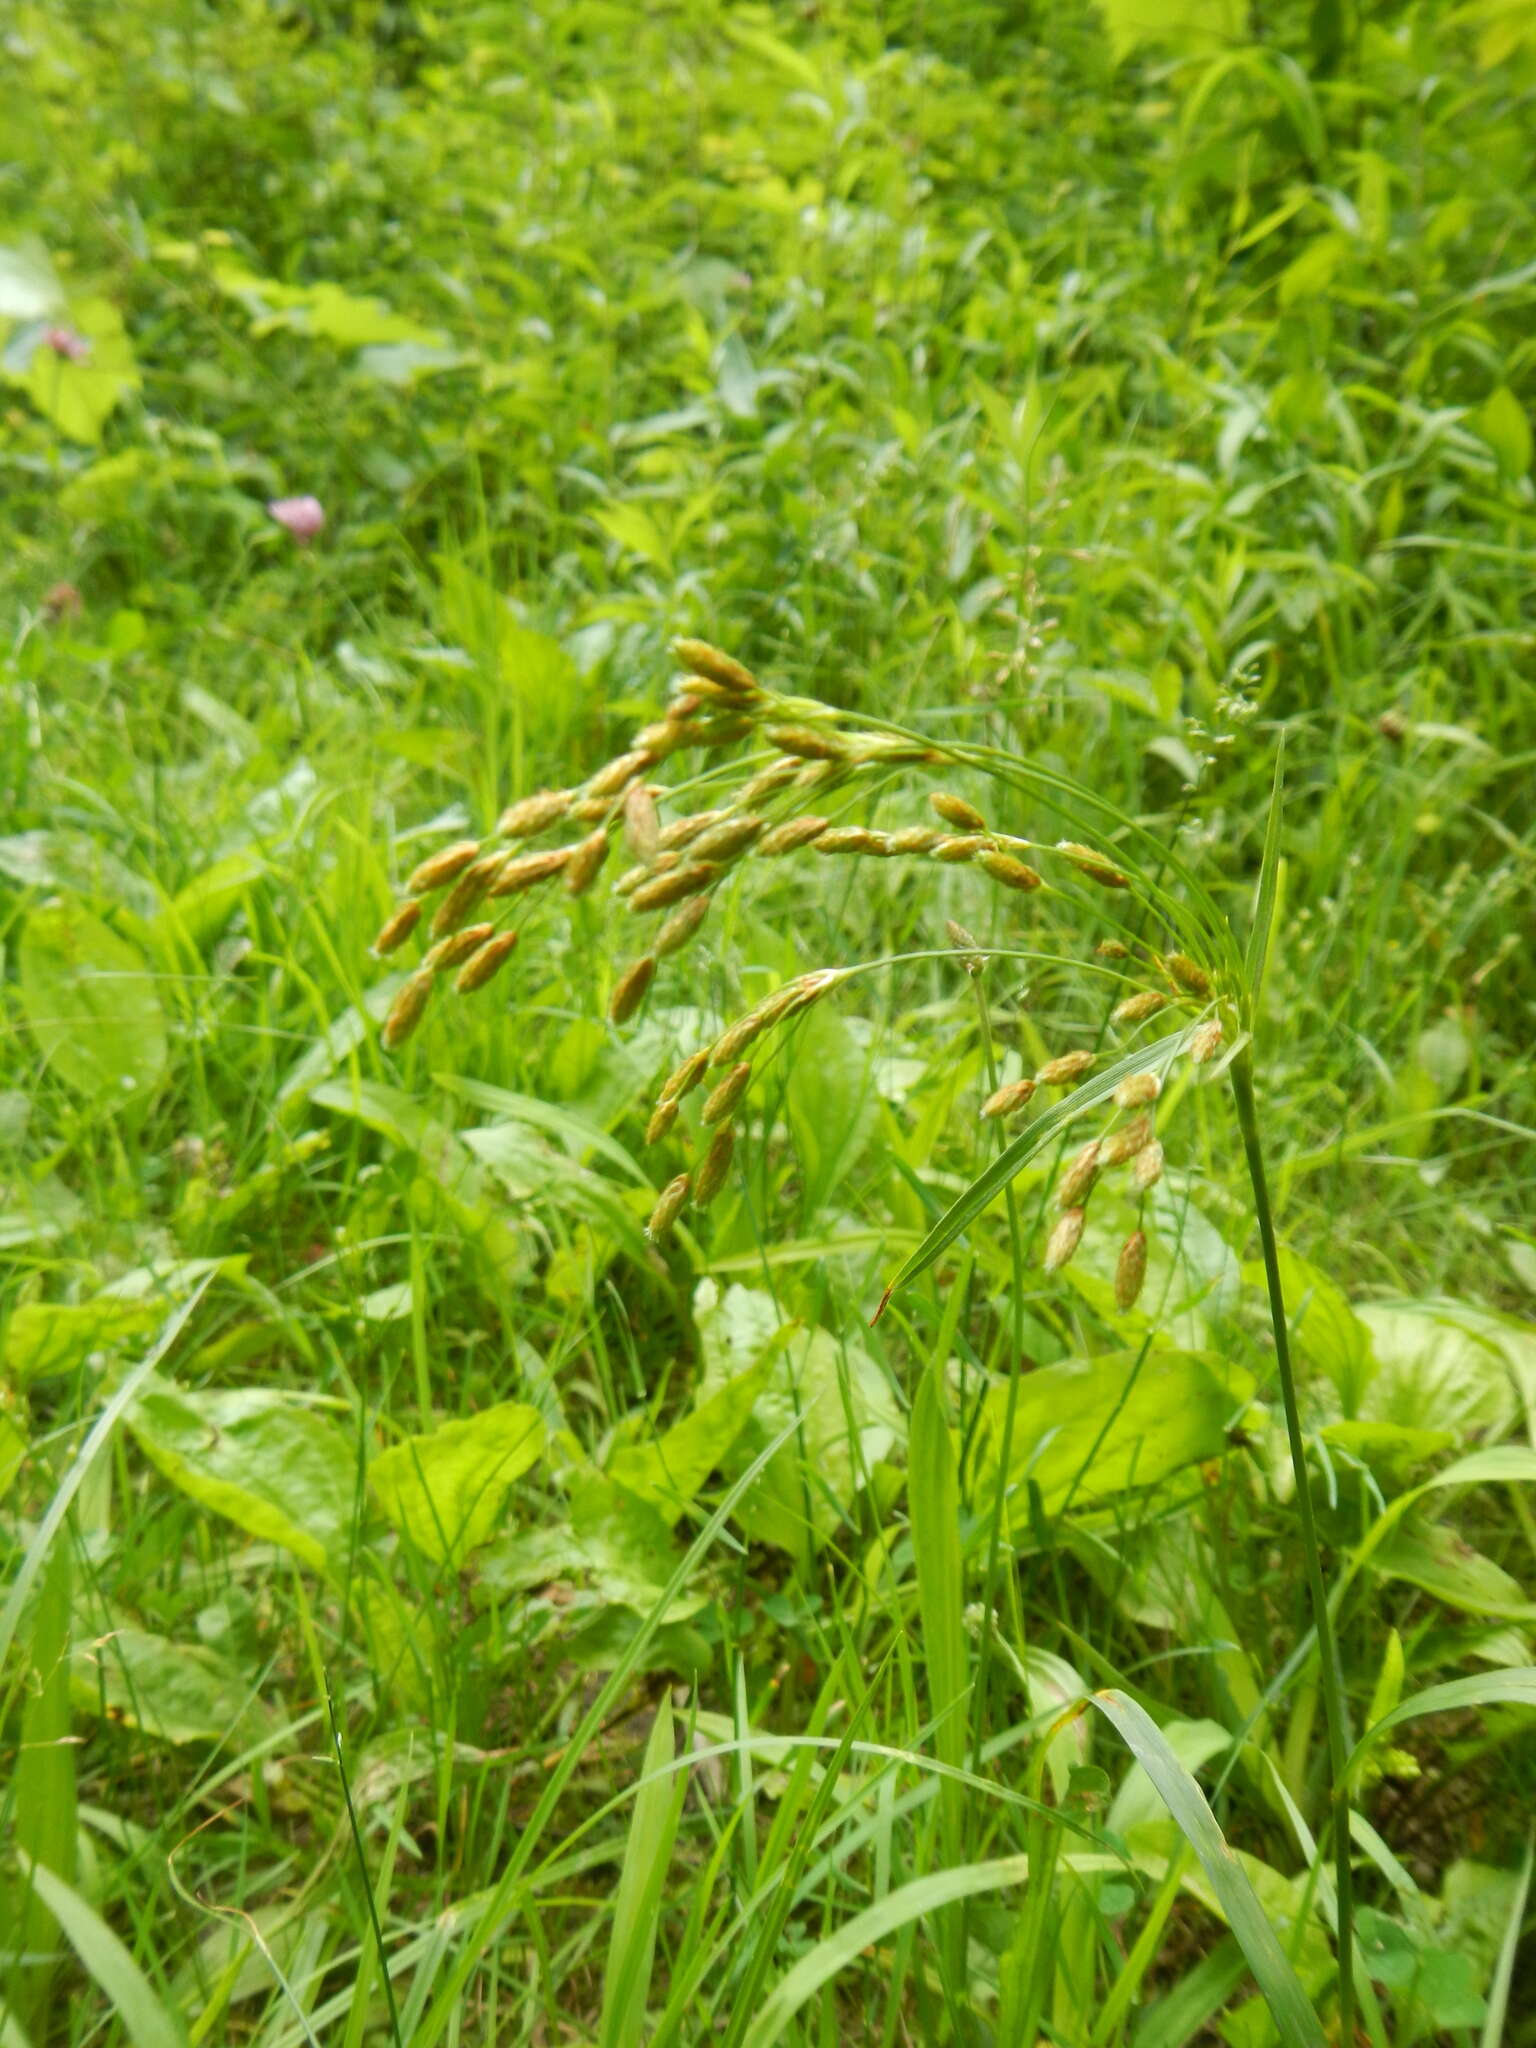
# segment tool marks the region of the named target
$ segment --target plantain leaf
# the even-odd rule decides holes
[[[420,1550],[441,1564],[456,1564],[491,1537],[510,1487],[541,1455],[546,1429],[536,1409],[523,1403],[501,1403],[465,1419],[445,1423],[433,1432],[408,1438],[372,1460],[369,1482],[385,1514]]]
[[[19,946],[19,987],[29,1026],[46,1060],[78,1094],[94,1100],[124,1101],[153,1091],[165,1071],[168,1054],[165,1022],[154,980],[145,970],[142,956],[110,927],[76,903],[59,901],[41,907],[27,918]]]

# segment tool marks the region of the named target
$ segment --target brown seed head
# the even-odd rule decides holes
[[[537,792],[514,803],[504,811],[498,823],[497,832],[501,837],[512,839],[534,836],[548,829],[566,815],[573,799],[573,792],[563,790]]]
[[[693,1193],[694,1205],[701,1209],[707,1207],[723,1186],[729,1171],[734,1145],[733,1133],[728,1125],[717,1130],[698,1172]]]
[[[630,898],[630,908],[636,912],[644,912],[672,905],[712,887],[722,871],[717,864],[706,862],[692,862],[655,876],[635,888]]]
[[[942,836],[932,850],[932,857],[941,862],[953,864],[965,863],[991,852],[991,840],[984,835]]]
[[[708,913],[712,900],[710,895],[699,895],[683,903],[668,916],[657,931],[653,944],[653,950],[659,960],[679,951],[687,945]]]
[[[1014,1114],[1028,1104],[1036,1091],[1036,1081],[1029,1076],[1000,1087],[986,1099],[980,1114],[985,1118],[1004,1118]]]
[[[771,996],[729,1027],[715,1042],[710,1053],[710,1065],[716,1068],[733,1064],[747,1048],[757,1040],[769,1026],[765,1011],[776,998]]]
[[[584,793],[588,798],[595,799],[615,796],[656,763],[648,751],[637,749],[618,756],[596,772],[587,782]]]
[[[1056,1057],[1048,1061],[1037,1071],[1035,1078],[1040,1086],[1054,1086],[1067,1085],[1078,1081],[1090,1071],[1095,1063],[1095,1054],[1085,1050],[1077,1050]]]
[[[1004,852],[988,851],[977,860],[976,865],[996,881],[1009,888],[1025,893],[1040,889],[1043,880],[1034,868]]]
[[[1072,862],[1084,875],[1105,887],[1120,889],[1129,887],[1128,878],[1104,856],[1093,849],[1072,841],[1058,842],[1055,850]]]
[[[967,833],[985,833],[986,821],[982,813],[973,805],[958,795],[947,791],[930,794],[930,805],[939,817],[952,827]]]
[[[1220,1047],[1223,1037],[1223,1027],[1220,1019],[1212,1017],[1199,1024],[1194,1031],[1189,1042],[1189,1057],[1192,1064],[1204,1064],[1212,1058]]]
[[[682,722],[668,719],[642,727],[633,737],[630,751],[646,751],[659,761],[689,743],[689,737],[683,729]]]
[[[981,974],[985,967],[985,960],[979,948],[979,943],[971,932],[956,920],[946,920],[946,934],[952,946],[962,954],[962,965],[966,973],[973,978]]]
[[[672,653],[680,666],[692,670],[741,695],[751,695],[759,689],[756,679],[741,663],[703,640],[681,637],[672,642]]]
[[[687,1201],[690,1189],[689,1177],[686,1173],[678,1176],[667,1185],[656,1202],[647,1225],[647,1234],[654,1241],[662,1239],[670,1232]]]
[[[714,1125],[722,1123],[731,1115],[751,1081],[752,1073],[750,1063],[743,1062],[734,1066],[729,1074],[718,1083],[707,1098],[702,1111],[702,1119],[705,1124]]]
[[[489,886],[505,864],[505,855],[497,852],[476,861],[461,874],[436,909],[430,928],[432,938],[437,939],[456,930],[486,894]]]
[[[750,778],[741,788],[738,795],[738,803],[749,809],[781,790],[794,780],[799,771],[795,761],[781,759],[774,762]]]
[[[1121,1001],[1112,1012],[1112,1021],[1118,1024],[1130,1024],[1143,1021],[1165,1007],[1168,999],[1162,992],[1155,990],[1145,990],[1137,993]]]
[[[949,835],[928,826],[907,826],[889,835],[891,853],[901,856],[922,856],[932,853],[938,845],[947,839]]]
[[[828,827],[815,840],[815,850],[819,855],[856,854],[884,857],[892,851],[887,835],[861,826]]]
[[[599,828],[580,841],[573,850],[565,872],[565,886],[570,896],[580,896],[589,889],[607,858],[609,843],[606,831]]]
[[[794,726],[774,726],[767,728],[766,737],[781,753],[800,759],[841,763],[849,757],[848,744],[834,731]]]
[[[718,808],[697,813],[687,814],[670,821],[659,830],[658,845],[665,850],[682,849],[714,826],[731,818],[732,814],[728,809]]]
[[[406,1042],[417,1026],[429,1000],[435,981],[434,971],[423,966],[410,976],[398,992],[386,1017],[381,1036],[384,1049],[393,1051]]]
[[[1085,1211],[1081,1208],[1068,1209],[1059,1219],[1048,1239],[1043,1261],[1045,1272],[1055,1272],[1069,1262],[1081,1242],[1085,1221]]]
[[[621,976],[613,991],[610,1003],[610,1019],[616,1025],[623,1024],[632,1016],[642,1003],[654,976],[656,961],[653,955],[645,955],[635,962]]]
[[[1097,1177],[1100,1160],[1100,1142],[1093,1139],[1083,1146],[1070,1161],[1064,1173],[1057,1192],[1058,1207],[1067,1210],[1082,1207]]]
[[[1164,1149],[1160,1141],[1153,1139],[1135,1155],[1132,1168],[1132,1176],[1136,1189],[1141,1192],[1147,1191],[1161,1178],[1164,1166]]]
[[[1106,1167],[1122,1163],[1136,1155],[1152,1138],[1153,1130],[1151,1118],[1143,1112],[1104,1138],[1101,1143],[1100,1164]]]
[[[467,960],[493,936],[495,927],[491,922],[481,922],[443,938],[433,945],[423,958],[422,967],[441,973],[457,967]]]
[[[692,851],[696,859],[730,860],[747,848],[763,833],[765,822],[761,817],[749,815],[725,819],[700,835],[694,843]]]
[[[422,915],[422,903],[418,900],[409,900],[397,906],[381,928],[374,942],[373,950],[377,956],[385,956],[398,949],[413,932]]]
[[[652,790],[643,782],[636,782],[626,791],[623,804],[623,826],[626,843],[635,860],[645,864],[653,859],[660,846],[660,824]]]
[[[1138,1229],[1129,1236],[1121,1248],[1117,1263],[1115,1281],[1115,1296],[1117,1308],[1123,1313],[1134,1306],[1142,1290],[1147,1268],[1147,1242],[1144,1232]]]
[[[486,941],[480,950],[467,960],[456,977],[455,992],[461,995],[471,994],[488,984],[519,943],[517,931],[505,931]]]
[[[654,1145],[667,1135],[679,1114],[680,1105],[677,1100],[658,1103],[649,1121],[645,1132],[644,1141],[646,1145]]]
[[[668,872],[680,865],[681,855],[674,851],[660,851],[650,865],[637,865],[625,871],[613,885],[614,894],[620,897],[629,897],[640,884],[656,875]]]
[[[1165,957],[1162,964],[1170,979],[1180,992],[1194,996],[1201,1000],[1208,1000],[1212,993],[1211,983],[1203,970],[1192,960],[1181,953],[1174,953]]]
[[[689,1056],[674,1070],[662,1087],[659,1099],[661,1103],[679,1102],[703,1081],[710,1063],[710,1048],[702,1048]]]
[[[788,819],[768,830],[759,843],[757,851],[760,855],[771,857],[788,853],[816,840],[829,829],[829,822],[823,816],[803,815]]]
[[[420,864],[407,879],[406,890],[409,895],[418,896],[430,893],[456,879],[480,854],[480,842],[464,840],[443,849]]]
[[[847,779],[849,771],[846,763],[840,760],[818,759],[805,761],[799,766],[795,778],[795,786],[807,790],[828,790],[839,785]]]
[[[1113,1102],[1121,1110],[1138,1108],[1155,1102],[1161,1092],[1161,1078],[1156,1072],[1143,1071],[1126,1076],[1113,1090]]]
[[[519,893],[562,871],[571,857],[572,847],[562,847],[519,856],[505,863],[491,884],[488,893],[493,898],[499,899]]]

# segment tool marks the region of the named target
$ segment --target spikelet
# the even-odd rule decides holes
[[[751,719],[740,717],[712,716],[693,720],[685,728],[687,744],[704,749],[721,748],[733,745],[749,736],[754,729]]]
[[[583,793],[589,800],[616,796],[636,778],[654,765],[653,757],[645,750],[633,750],[615,758],[589,778]]]
[[[429,1000],[435,981],[434,971],[424,966],[411,975],[398,992],[384,1022],[381,1037],[384,1048],[392,1052],[407,1041],[418,1024]]]
[[[1081,1208],[1072,1208],[1062,1214],[1052,1231],[1047,1242],[1043,1262],[1045,1272],[1055,1272],[1068,1263],[1078,1248],[1082,1238],[1086,1212]]]
[[[741,663],[703,640],[681,637],[672,642],[672,653],[679,664],[743,695],[753,694],[759,688],[756,679]]]
[[[700,673],[690,673],[681,678],[681,688],[690,696],[702,703],[717,708],[728,707],[738,711],[743,707],[744,697],[743,692]]]
[[[765,822],[760,816],[747,815],[724,820],[699,836],[692,848],[694,858],[724,861],[734,858],[752,844],[763,832]]]
[[[961,964],[968,975],[974,978],[983,972],[986,964],[977,940],[969,930],[952,918],[946,921],[946,934],[951,944],[962,956]]]
[[[1100,1164],[1105,1167],[1123,1163],[1133,1157],[1152,1139],[1153,1131],[1151,1119],[1145,1112],[1102,1139],[1100,1151]]]
[[[1123,960],[1129,958],[1129,948],[1118,940],[1107,938],[1098,942],[1094,949],[1096,956],[1104,959]]]
[[[1168,999],[1162,992],[1155,990],[1145,990],[1126,998],[1116,1005],[1112,1013],[1112,1021],[1117,1024],[1130,1024],[1143,1021],[1165,1007]]]
[[[728,809],[713,809],[707,811],[689,814],[676,818],[660,829],[657,845],[664,850],[679,849],[686,846],[706,831],[732,817]]]
[[[1138,1229],[1127,1238],[1122,1247],[1117,1262],[1115,1281],[1115,1296],[1117,1308],[1124,1313],[1134,1306],[1142,1290],[1147,1268],[1147,1242],[1144,1232]]]
[[[712,900],[710,895],[699,895],[683,903],[668,916],[658,930],[653,942],[653,950],[658,959],[666,957],[680,950],[687,945],[708,913]]]
[[[1212,993],[1211,982],[1198,964],[1181,953],[1174,953],[1165,957],[1162,964],[1170,979],[1182,993],[1192,995],[1201,1000],[1208,1000]]]
[[[454,984],[456,993],[463,995],[472,994],[490,981],[519,943],[517,931],[504,931],[486,942],[460,969]]]
[[[981,1109],[982,1118],[1004,1118],[1014,1114],[1028,1104],[1037,1090],[1034,1078],[1027,1077],[1001,1086],[989,1096]]]
[[[680,727],[685,725],[695,717],[702,707],[702,699],[684,687],[679,693],[672,696],[666,706],[665,717],[668,724]],[[688,744],[686,733],[678,743]]]
[[[412,872],[406,884],[406,892],[413,897],[428,894],[456,879],[480,855],[480,842],[467,840],[454,843],[424,861]]]
[[[829,827],[814,840],[815,851],[821,855],[858,854],[886,856],[893,850],[886,834],[867,828],[858,826]]]
[[[710,1063],[710,1053],[707,1047],[693,1053],[676,1068],[663,1085],[659,1099],[662,1104],[680,1101],[703,1081]]]
[[[490,885],[488,894],[493,898],[499,899],[519,893],[561,872],[571,857],[571,847],[562,847],[540,852],[524,854],[507,862]]]
[[[960,796],[946,790],[930,794],[930,804],[935,813],[950,826],[967,833],[985,833],[987,821],[979,810]]]
[[[637,913],[675,904],[712,886],[722,872],[717,864],[705,862],[693,862],[653,877],[636,888],[630,898],[630,908]]]
[[[1124,1110],[1139,1108],[1155,1102],[1161,1092],[1161,1078],[1156,1072],[1143,1071],[1126,1076],[1114,1089],[1112,1098],[1117,1108]]]
[[[710,1051],[710,1066],[717,1067],[733,1065],[740,1056],[770,1026],[766,1010],[775,998],[770,997],[728,1028],[714,1043]],[[787,1002],[780,1006],[779,1014],[785,1014],[791,1005]]]
[[[766,738],[783,754],[814,762],[843,763],[850,757],[848,743],[834,731],[794,726],[767,727]]]
[[[1025,893],[1039,889],[1042,885],[1042,878],[1035,869],[1006,853],[998,851],[987,851],[975,863],[994,880],[1007,887]]]
[[[383,957],[397,950],[413,932],[423,914],[420,900],[409,900],[397,906],[381,928],[373,944],[373,951],[378,956]]]
[[[785,820],[767,831],[756,849],[761,856],[774,857],[788,853],[816,840],[829,829],[829,821],[823,817],[807,814]]]
[[[771,763],[743,784],[738,794],[738,802],[750,809],[780,791],[795,779],[798,772],[797,764],[792,760],[781,759]]]
[[[657,1104],[651,1116],[644,1135],[644,1141],[647,1146],[654,1145],[667,1135],[679,1114],[680,1105],[677,1100]]]
[[[605,862],[609,846],[607,833],[599,828],[579,842],[573,850],[565,872],[565,888],[573,897],[582,895],[589,889]]]
[[[659,761],[690,742],[681,722],[668,719],[642,727],[633,737],[630,751],[646,751]]]
[[[1164,1165],[1164,1149],[1160,1141],[1153,1139],[1135,1155],[1132,1170],[1134,1185],[1139,1192],[1146,1192],[1161,1178]]]
[[[493,935],[495,928],[491,922],[481,922],[441,939],[428,950],[422,961],[422,967],[441,973],[461,965],[483,946]]]
[[[743,1062],[734,1066],[729,1074],[718,1083],[707,1098],[702,1111],[702,1121],[708,1125],[720,1124],[730,1117],[751,1081],[753,1071],[749,1062]]]
[[[1220,1047],[1223,1037],[1223,1027],[1220,1019],[1212,1017],[1199,1024],[1194,1031],[1189,1042],[1189,1057],[1192,1064],[1203,1064],[1209,1061]]]
[[[626,791],[623,804],[623,826],[626,843],[637,862],[647,863],[653,859],[660,846],[660,825],[654,797],[649,787],[644,782],[636,782]]]
[[[505,857],[498,852],[476,861],[462,873],[437,908],[430,926],[431,937],[438,939],[456,930],[485,896],[488,888],[503,866]]]
[[[657,853],[650,865],[637,865],[625,871],[613,885],[613,893],[620,897],[627,897],[633,894],[634,890],[653,876],[669,872],[681,864],[681,855],[675,851],[665,850]]]
[[[928,826],[907,826],[889,835],[891,853],[900,856],[922,856],[932,853],[949,835]]]
[[[1053,1058],[1038,1069],[1035,1078],[1040,1086],[1054,1086],[1067,1085],[1078,1081],[1090,1071],[1095,1063],[1095,1054],[1085,1050],[1077,1050]]]
[[[985,835],[942,836],[932,850],[932,857],[941,862],[954,864],[965,863],[990,852],[992,848],[990,839]]]
[[[573,800],[573,791],[539,791],[514,803],[503,812],[497,826],[498,835],[509,840],[534,836],[550,828],[565,816]]]
[[[616,1025],[624,1024],[642,1004],[655,973],[656,961],[654,956],[648,954],[633,963],[621,976],[613,991],[609,1012],[611,1021]]]
[[[671,1230],[688,1199],[690,1188],[689,1176],[685,1173],[676,1177],[664,1188],[653,1209],[647,1225],[647,1234],[653,1242],[664,1238]]]
[[[1081,873],[1105,887],[1122,890],[1129,886],[1128,878],[1104,856],[1093,849],[1072,841],[1057,842],[1056,851],[1072,862]]]
[[[709,1205],[722,1188],[729,1172],[734,1146],[733,1133],[728,1125],[717,1130],[698,1172],[693,1191],[694,1205],[701,1209]]]
[[[1092,1139],[1074,1155],[1063,1176],[1057,1192],[1057,1204],[1063,1211],[1081,1208],[1096,1179],[1100,1161],[1100,1142]]]

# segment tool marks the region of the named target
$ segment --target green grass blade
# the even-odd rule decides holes
[[[641,2038],[651,1977],[660,1907],[688,1778],[686,1770],[675,1767],[672,1707],[663,1697],[648,1740],[615,1902],[613,1924],[605,1973],[600,2048],[634,2048]]]
[[[1284,737],[1282,733],[1276,756],[1273,784],[1268,813],[1258,889],[1245,958],[1244,987],[1251,1020],[1260,999],[1278,893],[1280,833],[1283,809]]]
[[[1480,2039],[1480,2048],[1500,2048],[1506,2037],[1505,2027],[1513,1981],[1516,1954],[1521,1940],[1536,1848],[1536,1833],[1527,1838],[1527,1846],[1488,1996],[1486,2017]]]
[[[1536,1708],[1536,1665],[1483,1673],[1429,1687],[1401,1702],[1362,1736],[1348,1759],[1347,1770],[1351,1775],[1379,1736],[1403,1723],[1439,1712],[1489,1705],[1520,1704]]]
[[[1228,1845],[1196,1780],[1179,1760],[1151,1718],[1126,1695],[1112,1688],[1093,1694],[1093,1702],[1117,1730],[1145,1771],[1202,1865],[1285,2043],[1301,2048],[1324,2048],[1325,2038],[1317,2016],[1247,1876]]]
[[[37,1606],[29,1653],[32,1690],[22,1717],[21,1750],[15,1781],[14,1843],[38,1866],[72,1880],[76,1861],[77,1793],[75,1750],[71,1744],[70,1637],[72,1554],[67,1542],[55,1547]],[[26,1894],[16,1921],[16,1947],[21,1956],[53,1950],[59,1928],[36,1890]],[[17,1963],[7,1988],[9,1997],[29,2024],[45,2016],[51,1965]]]
[[[135,2048],[185,2048],[185,2036],[177,2020],[162,2002],[122,1942],[75,1889],[43,1865],[17,1851],[34,1889],[57,1921],[82,1965],[115,2010]]]

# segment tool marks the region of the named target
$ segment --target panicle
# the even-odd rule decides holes
[[[1115,1281],[1115,1296],[1117,1308],[1124,1313],[1133,1307],[1140,1295],[1145,1279],[1147,1263],[1147,1242],[1144,1232],[1138,1229],[1129,1236],[1122,1246],[1117,1263]]]
[[[1127,1024],[1143,1021],[1165,1007],[1168,999],[1162,992],[1155,990],[1145,990],[1129,996],[1116,1005],[1112,1013],[1112,1021],[1118,1024]]]
[[[562,790],[537,792],[515,802],[503,812],[497,826],[498,836],[510,839],[531,837],[541,833],[560,821],[567,813],[573,800],[573,791]]]
[[[386,956],[399,948],[413,932],[420,920],[423,906],[419,900],[409,900],[397,906],[381,928],[373,943],[373,950],[377,956]]]
[[[1085,1050],[1076,1050],[1058,1056],[1048,1061],[1037,1070],[1035,1081],[1042,1086],[1059,1086],[1074,1083],[1086,1075],[1095,1064],[1095,1054]]]
[[[608,834],[599,827],[575,845],[565,871],[565,887],[572,897],[582,895],[591,887],[607,857],[609,845]]]
[[[612,797],[625,790],[634,779],[655,765],[653,756],[647,750],[633,750],[615,758],[589,778],[584,793],[588,798],[597,799]]]
[[[672,905],[711,887],[722,871],[717,863],[693,862],[652,877],[634,889],[629,900],[632,911],[641,912]]]
[[[1085,1221],[1085,1212],[1081,1207],[1069,1209],[1059,1218],[1048,1239],[1043,1261],[1045,1271],[1054,1272],[1067,1264],[1077,1250],[1082,1238]]]
[[[748,1086],[752,1076],[751,1063],[743,1062],[732,1068],[731,1072],[717,1084],[706,1100],[702,1112],[702,1121],[708,1125],[720,1124],[730,1117]]]
[[[1134,1185],[1139,1192],[1146,1192],[1161,1178],[1164,1166],[1164,1149],[1160,1141],[1154,1139],[1135,1154],[1132,1169]]]
[[[994,880],[1011,889],[1025,893],[1040,889],[1043,880],[1035,869],[1007,853],[989,850],[977,859],[976,864]]]
[[[682,903],[664,920],[653,941],[653,950],[658,958],[667,957],[687,945],[707,915],[713,898],[702,893]]]
[[[693,1195],[695,1206],[702,1209],[710,1204],[723,1186],[729,1171],[734,1147],[734,1139],[731,1127],[727,1125],[717,1130],[700,1167],[694,1184]]]
[[[1220,1018],[1212,1017],[1199,1024],[1194,1031],[1189,1042],[1189,1057],[1192,1064],[1204,1064],[1212,1058],[1220,1047],[1223,1037],[1223,1026]]]
[[[760,855],[771,857],[783,855],[815,841],[829,829],[829,821],[823,817],[807,814],[785,820],[768,830],[756,848]]]
[[[1113,1090],[1113,1101],[1119,1109],[1135,1109],[1155,1102],[1161,1092],[1161,1079],[1157,1073],[1147,1070],[1127,1075]]]
[[[688,1199],[690,1188],[689,1176],[685,1173],[677,1176],[664,1188],[653,1209],[647,1225],[647,1234],[653,1241],[662,1239],[670,1232]]]
[[[616,1025],[624,1024],[642,1004],[654,976],[656,965],[655,957],[648,954],[637,960],[621,976],[613,991],[610,1003],[610,1019]]]
[[[646,783],[637,781],[626,791],[623,803],[623,826],[626,843],[635,860],[644,863],[653,859],[660,844],[660,825],[654,796]]]
[[[1029,1103],[1036,1091],[1036,1081],[1030,1076],[998,1087],[984,1102],[981,1114],[984,1118],[1004,1118],[1014,1114]]]
[[[647,1146],[656,1144],[669,1132],[679,1113],[680,1103],[676,1100],[658,1103],[651,1116],[644,1135],[644,1141]]]
[[[924,856],[931,853],[951,835],[931,827],[919,825],[903,827],[889,835],[891,852],[899,856]]]
[[[766,737],[781,753],[809,761],[842,763],[849,758],[850,750],[846,741],[835,731],[796,726],[775,726],[767,728]]]
[[[882,832],[859,826],[829,827],[818,835],[814,842],[816,852],[821,855],[862,854],[880,857],[888,855],[892,850],[888,837]]]
[[[967,833],[983,833],[987,830],[985,817],[976,807],[958,795],[947,791],[931,793],[929,800],[931,807],[939,817],[952,827]]]
[[[660,829],[658,836],[658,846],[664,850],[680,849],[690,844],[702,834],[716,825],[729,819],[732,814],[728,809],[719,808],[684,815],[672,820]]]
[[[734,858],[752,844],[764,831],[765,820],[758,816],[747,815],[724,819],[701,834],[693,844],[692,850],[694,859],[724,861]]]
[[[393,1051],[408,1040],[421,1019],[434,986],[435,974],[431,968],[423,966],[411,975],[398,992],[386,1017],[381,1036],[384,1049]]]
[[[571,857],[572,849],[567,846],[539,852],[524,854],[506,862],[489,886],[488,894],[493,898],[498,899],[517,894],[561,872]]]
[[[504,856],[498,852],[475,861],[461,874],[438,906],[430,927],[432,937],[436,939],[456,930],[486,894],[489,887],[504,864]]]
[[[495,927],[491,922],[482,922],[465,928],[440,940],[430,948],[423,958],[422,967],[441,973],[459,966],[473,955],[492,937]]]
[[[1212,987],[1208,977],[1198,964],[1182,953],[1175,952],[1166,956],[1162,964],[1170,979],[1181,993],[1191,995],[1203,1001],[1212,997]]]
[[[488,983],[515,949],[518,942],[518,933],[510,929],[492,937],[464,963],[455,980],[455,992],[462,995],[473,993]]]
[[[480,855],[479,841],[464,840],[444,848],[418,865],[406,882],[406,893],[413,896],[428,894],[454,880]]]
[[[1153,1133],[1151,1118],[1144,1111],[1104,1138],[1101,1143],[1100,1162],[1104,1167],[1122,1163],[1132,1158],[1151,1140]]]
[[[710,1048],[703,1048],[690,1055],[676,1068],[663,1085],[659,1099],[661,1103],[679,1102],[703,1081],[710,1064]]]
[[[680,665],[742,695],[752,695],[758,688],[757,679],[740,662],[699,638],[679,637],[672,642],[672,652]]]
[[[1083,1146],[1074,1156],[1064,1173],[1057,1192],[1057,1203],[1062,1210],[1070,1210],[1082,1207],[1098,1175],[1100,1156],[1100,1141],[1092,1140]]]
[[[962,954],[962,965],[966,973],[973,978],[981,974],[986,964],[975,936],[965,927],[951,918],[946,923],[946,933],[951,945]]]
[[[986,835],[973,835],[941,836],[932,849],[932,856],[939,861],[952,864],[966,863],[992,851],[992,842]]]

